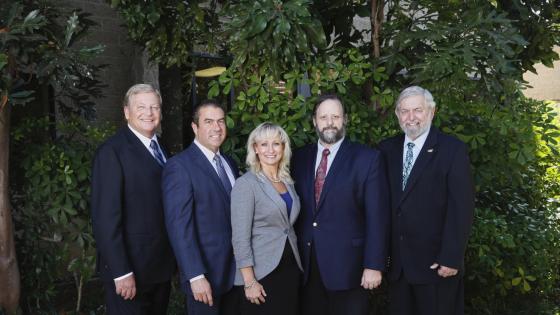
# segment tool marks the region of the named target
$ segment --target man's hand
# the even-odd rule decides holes
[[[192,292],[196,301],[204,303],[210,306],[213,306],[213,302],[211,285],[206,278],[202,278],[194,281],[190,283]]]
[[[454,276],[459,272],[457,271],[459,270],[437,264],[439,263],[434,263],[431,267],[430,265],[430,269],[438,269],[438,275],[445,278],[448,277]]]
[[[377,270],[369,269],[365,268],[363,272],[362,278],[361,281],[361,286],[365,289],[370,290],[376,288],[381,284],[382,278],[382,274],[381,272]]]
[[[136,286],[135,279],[134,275],[131,275],[119,280],[115,280],[116,294],[121,296],[122,298],[126,300],[130,299],[130,300],[134,298],[136,294]]]

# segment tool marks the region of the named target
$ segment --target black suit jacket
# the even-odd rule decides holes
[[[160,185],[162,168],[134,133],[125,126],[98,148],[93,164],[91,199],[93,230],[98,253],[97,268],[103,281],[110,281],[133,271],[138,285],[169,281],[175,269],[175,262],[166,232]]]
[[[392,227],[390,279],[397,280],[402,270],[406,279],[413,284],[434,283],[440,280],[436,270],[429,269],[434,262],[463,271],[465,252],[473,218],[474,204],[474,188],[466,144],[457,139],[444,134],[434,127],[432,127],[410,174],[405,190],[402,192],[402,177],[404,134],[383,141],[378,145],[388,164],[388,168],[391,191]]]

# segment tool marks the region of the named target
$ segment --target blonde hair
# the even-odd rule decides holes
[[[285,130],[281,126],[268,122],[263,122],[250,133],[247,143],[247,151],[246,164],[253,173],[258,174],[262,170],[259,159],[255,151],[254,146],[257,142],[265,139],[278,138],[284,145],[284,149],[282,157],[279,164],[278,178],[290,184],[293,183],[289,170],[289,166],[292,152],[291,153],[290,141],[289,137]]]

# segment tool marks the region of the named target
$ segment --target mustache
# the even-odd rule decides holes
[[[331,127],[326,127],[322,129],[321,130],[321,131],[332,130],[338,131],[340,129],[338,128],[333,126]]]

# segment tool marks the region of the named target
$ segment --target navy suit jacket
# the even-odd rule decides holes
[[[296,189],[301,201],[301,210],[297,225],[299,247],[304,268],[304,283],[308,279],[311,250],[313,244],[323,282],[328,290],[346,290],[359,287],[364,268],[379,270],[385,270],[389,222],[388,194],[385,168],[383,166],[381,154],[375,150],[344,139],[327,174],[318,206],[315,203],[314,190],[315,166],[318,144],[309,145],[295,151],[292,166]]]
[[[434,127],[432,127],[411,171],[405,190],[402,192],[402,176],[404,135],[396,136],[383,141],[378,145],[388,164],[389,179],[391,190],[392,230],[390,279],[397,280],[402,271],[410,283],[418,284],[435,283],[441,279],[435,270],[428,268],[434,263],[462,270],[465,251],[473,219],[474,203],[474,188],[466,144],[457,139],[444,134]]]
[[[235,270],[231,238],[230,196],[226,192],[214,168],[196,144],[192,143],[189,147],[169,160],[165,166],[162,179],[162,188],[166,223],[168,234],[179,266],[183,291],[192,294],[188,280],[203,273],[211,285],[213,294],[219,295],[228,291],[233,285]],[[238,176],[238,170],[233,160],[224,156],[233,172],[234,176]]]
[[[136,135],[128,127],[124,127],[98,148],[93,163],[91,197],[91,205],[93,229],[98,254],[97,269],[103,281],[111,281],[130,272],[134,272],[137,285],[158,283],[170,280],[176,266],[165,228],[163,208],[160,186],[162,168]]]

